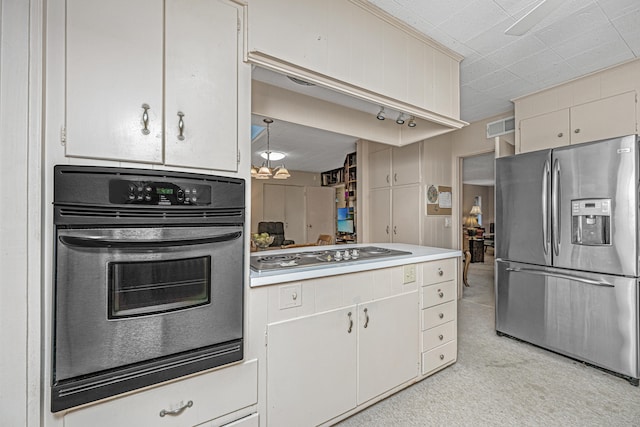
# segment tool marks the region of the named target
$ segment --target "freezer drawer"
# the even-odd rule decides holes
[[[498,260],[496,274],[496,331],[503,333],[629,377],[638,378],[638,279],[588,273],[579,273],[568,270]]]

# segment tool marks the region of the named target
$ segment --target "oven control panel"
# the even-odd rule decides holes
[[[177,205],[206,206],[211,204],[211,189],[209,185],[196,184],[191,183],[148,181],[136,181],[115,179],[110,181],[109,188],[109,199],[111,203],[122,204],[151,205]]]

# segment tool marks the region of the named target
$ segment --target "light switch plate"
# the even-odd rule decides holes
[[[411,283],[416,281],[416,267],[413,263],[409,265],[405,265],[404,267],[403,284],[406,284]]]
[[[451,228],[451,217],[445,217],[445,222],[444,227],[447,228]]]

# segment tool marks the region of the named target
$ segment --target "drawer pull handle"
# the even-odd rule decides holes
[[[169,411],[164,409],[160,411],[159,415],[161,416],[159,417],[164,417],[167,415],[176,416],[180,414],[185,410],[193,406],[193,401],[189,400],[187,403],[178,408],[174,410],[169,410]]]
[[[146,104],[142,104],[143,112],[142,117],[142,121],[143,127],[141,130],[142,134],[147,135],[151,132],[148,128],[149,122],[149,117],[148,110],[150,109],[149,105],[145,103]]]
[[[439,313],[439,318],[442,319],[444,318],[444,314],[443,313]]]
[[[563,136],[563,134],[561,131],[560,134],[559,132],[557,136],[560,138],[564,137]]]
[[[445,356],[442,354],[439,356],[441,361],[442,360],[443,360]]]
[[[348,331],[349,335],[352,331],[353,323],[352,317],[352,313],[350,311],[348,314],[349,322],[349,326]]]
[[[578,132],[579,134],[581,130],[580,129],[580,128],[578,128],[574,130],[574,133],[578,134]]]
[[[368,326],[369,320],[368,309],[366,308],[364,308],[365,318],[366,319],[365,321],[364,328],[367,328]]]
[[[443,276],[444,273],[441,268],[438,268],[438,274],[439,276]]]
[[[444,293],[440,290],[438,290],[438,294],[440,298],[443,298],[444,297]]]
[[[439,336],[439,340],[442,341],[444,337],[442,334],[440,335]]]

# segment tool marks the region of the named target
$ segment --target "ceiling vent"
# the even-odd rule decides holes
[[[487,138],[490,138],[510,133],[515,131],[515,120],[513,116],[508,118],[502,119],[497,121],[491,122],[487,124]]]

